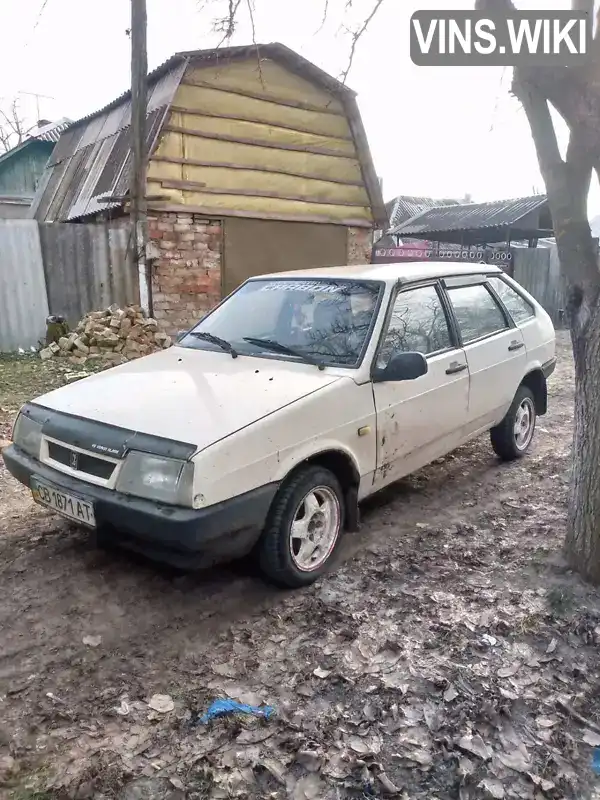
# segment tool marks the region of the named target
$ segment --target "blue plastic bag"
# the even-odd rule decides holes
[[[275,713],[275,709],[270,706],[264,706],[258,707],[240,703],[236,701],[228,699],[218,699],[212,703],[205,714],[199,718],[199,722],[205,724],[216,718],[233,714],[240,714],[251,715],[268,719]]]

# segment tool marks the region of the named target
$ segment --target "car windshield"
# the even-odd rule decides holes
[[[231,346],[237,355],[257,355],[288,360],[304,360],[320,365],[356,367],[360,362],[374,318],[383,284],[373,281],[306,279],[279,279],[252,280],[247,282],[182,338],[180,346],[197,349],[216,350]],[[220,347],[215,337],[221,341]]]

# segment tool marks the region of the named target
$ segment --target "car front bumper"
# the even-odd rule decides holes
[[[98,528],[114,530],[114,543],[143,553],[179,567],[195,567],[235,558],[248,554],[260,536],[271,503],[280,484],[272,483],[204,509],[195,509],[171,506],[133,497],[111,490],[82,482],[44,465],[12,444],[2,454],[8,471],[25,486],[30,487],[32,478],[47,482],[58,489],[92,503]]]

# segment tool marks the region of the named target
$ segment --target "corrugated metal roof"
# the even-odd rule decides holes
[[[403,236],[417,236],[426,234],[489,228],[508,227],[514,225],[528,214],[542,207],[547,201],[545,194],[517,199],[480,203],[439,206],[423,211],[405,222],[393,228],[390,233]]]
[[[63,133],[51,157],[32,206],[32,214],[40,221],[66,221],[78,219],[121,204],[119,203],[99,203],[100,196],[121,197],[127,190],[131,158],[128,130],[131,118],[131,92],[127,91],[103,108],[71,124]],[[177,53],[148,75],[149,92],[147,141],[150,151],[158,137],[168,108],[189,62],[220,63],[252,57],[278,60],[292,71],[338,95],[343,103],[354,138],[375,220],[379,228],[388,228],[388,219],[362,121],[353,91],[292,50],[279,43],[222,48]],[[95,183],[91,176],[97,176]]]
[[[63,133],[50,158],[32,206],[31,214],[40,221],[71,221],[120,206],[120,201],[103,202],[102,197],[123,197],[127,192],[131,166],[130,134],[131,100],[122,98],[98,112],[69,126]],[[153,147],[183,73],[186,63],[182,59],[169,71],[155,71],[149,82],[146,141],[149,152]]]
[[[58,142],[61,134],[72,122],[66,118],[64,118],[56,122],[50,123],[39,129],[36,133],[32,133],[29,138],[35,139],[48,142]]]
[[[389,223],[392,228],[405,222],[409,219],[425,210],[440,206],[455,205],[459,203],[459,200],[443,199],[436,199],[427,197],[411,196],[399,196],[385,204],[389,219]]]

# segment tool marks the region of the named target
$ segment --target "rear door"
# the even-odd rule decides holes
[[[395,382],[375,382],[373,388],[377,420],[377,470],[373,484],[377,489],[400,478],[454,448],[464,434],[468,408],[469,376],[465,353],[458,344],[445,300],[437,281],[422,285],[401,289],[392,301],[376,359],[377,367],[385,367],[394,352],[421,352],[427,359],[428,373],[415,380]]]
[[[468,363],[470,379],[467,433],[472,434],[497,424],[509,408],[526,369],[527,353],[522,332],[516,327],[492,292],[485,276],[469,276],[447,279],[443,282],[456,320],[456,324]]]

